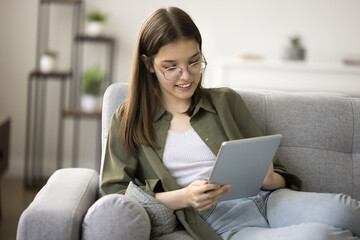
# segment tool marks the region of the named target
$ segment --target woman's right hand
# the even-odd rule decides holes
[[[225,185],[221,186],[217,184],[209,183],[206,181],[196,180],[189,185],[183,189],[185,196],[185,200],[188,206],[192,206],[200,211],[206,210],[215,205],[219,198],[230,191],[231,185]]]

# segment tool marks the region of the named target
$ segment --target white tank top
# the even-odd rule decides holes
[[[176,180],[179,186],[183,188],[187,186],[195,180],[201,180],[208,177],[214,165],[216,157],[195,131],[192,127],[191,129],[185,132],[177,132],[172,130],[168,130],[163,156],[163,162],[165,166]]]

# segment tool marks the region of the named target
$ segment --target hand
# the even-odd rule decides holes
[[[216,204],[220,197],[221,197],[225,194],[230,191],[231,186],[227,185],[221,186],[217,184],[211,184],[206,181],[196,180],[188,186],[189,187],[184,188],[185,196],[186,201],[188,205],[193,207],[199,210],[199,211],[203,211],[211,207]]]
[[[279,174],[275,172],[274,171],[273,163],[271,163],[262,185],[262,189],[263,188],[267,190],[272,190],[280,188],[285,187],[286,183],[285,184],[285,179]]]

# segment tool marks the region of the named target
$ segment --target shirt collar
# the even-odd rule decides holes
[[[195,116],[201,108],[209,112],[216,113],[216,111],[207,94],[204,94],[204,95],[200,100],[193,113],[192,116]]]
[[[153,121],[156,121],[160,119],[160,117],[161,117],[167,112],[160,104],[156,104],[153,118]]]

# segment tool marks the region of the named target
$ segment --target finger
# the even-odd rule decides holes
[[[202,186],[200,187],[196,190],[197,194],[196,193],[197,197],[193,200],[195,200],[192,205],[196,208],[199,209],[203,209],[205,205],[206,206],[215,204],[220,197],[229,191],[230,187],[230,185],[221,186],[216,184],[212,184],[213,186],[209,188],[204,188],[207,189],[212,189],[208,191],[201,190],[200,192],[199,188],[202,188]],[[215,186],[216,190],[213,189]]]
[[[230,191],[230,185],[225,185],[227,186],[223,186],[220,190],[211,192],[208,192],[204,194],[204,201],[200,203],[197,207],[197,209],[202,211],[207,209],[215,205],[222,196]]]
[[[274,171],[273,164],[272,162],[269,167],[268,172],[273,172]]]
[[[201,180],[196,180],[189,185],[194,186],[198,186],[205,185],[203,183],[205,182]]]
[[[212,201],[213,201],[212,198],[214,197],[210,196],[209,197],[209,192],[205,192],[203,195],[204,196],[201,202],[203,203],[201,204],[207,204]]]
[[[201,190],[204,192],[206,192],[220,189],[221,187],[220,185],[216,184],[205,184],[207,185],[203,185]]]
[[[216,199],[214,198],[218,199],[222,196],[227,193],[231,190],[231,185],[225,185],[220,188],[220,189],[207,192],[208,194],[208,199]]]

